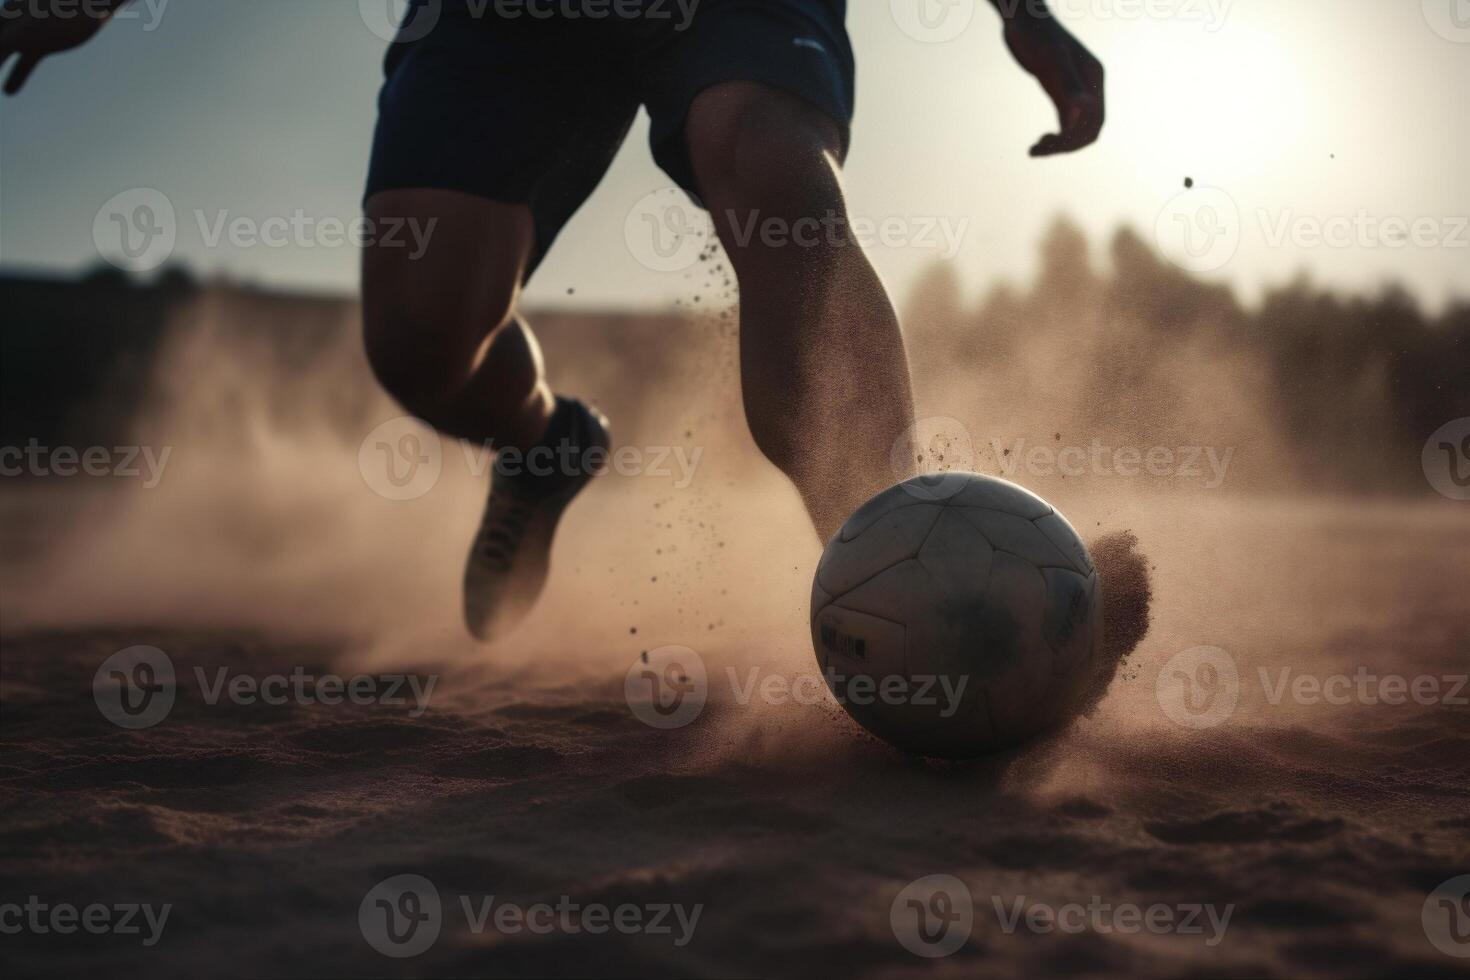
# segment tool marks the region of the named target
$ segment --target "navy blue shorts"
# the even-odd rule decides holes
[[[597,186],[623,142],[640,105],[647,108],[652,122],[650,141],[655,160],[678,185],[699,199],[682,132],[690,106],[701,90],[725,81],[755,81],[792,93],[817,107],[840,125],[845,145],[854,107],[854,61],[844,22],[845,0],[607,0],[433,0],[413,9],[388,52],[366,196],[390,189],[435,188],[455,190],[503,202],[529,205],[535,218],[536,265],[563,226]]]

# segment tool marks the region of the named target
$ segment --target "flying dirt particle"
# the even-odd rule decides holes
[[[640,656],[643,663],[648,663],[648,650],[642,650]]]
[[[1054,433],[1054,441],[1061,442],[1061,436],[1060,432]]]
[[[575,294],[575,287],[567,287],[566,294],[570,296]]]
[[[1192,177],[1185,176],[1187,177],[1184,180],[1184,185],[1186,189],[1190,189],[1194,186],[1194,182]]]
[[[629,631],[630,635],[636,635],[638,630],[636,626],[632,626]]]
[[[1090,713],[1102,699],[1113,679],[1146,634],[1151,624],[1152,583],[1147,560],[1137,549],[1138,539],[1132,531],[1126,530],[1105,535],[1093,542],[1089,548],[1103,588],[1104,621],[1101,648],[1101,667],[1085,702],[1084,713]]]
[[[657,576],[652,576],[650,579],[651,582],[655,583],[658,581]]]

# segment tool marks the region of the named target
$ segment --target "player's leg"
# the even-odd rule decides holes
[[[534,246],[530,209],[456,191],[420,188],[380,191],[367,200],[366,211],[375,228],[412,221],[427,232],[421,253],[384,244],[370,245],[363,259],[364,338],[369,360],[383,387],[407,409],[442,432],[496,450],[496,466],[486,507],[466,564],[464,587],[465,624],[481,639],[505,632],[524,616],[544,587],[552,537],[563,510],[596,473],[580,463],[589,447],[607,448],[606,420],[578,401],[554,397],[546,382],[540,350],[530,329],[516,315],[516,303]],[[506,465],[509,450],[515,450],[514,465]]]
[[[497,448],[512,446],[524,451],[541,438],[555,403],[546,382],[539,348],[530,330],[514,313],[533,244],[532,215],[526,205],[502,203],[462,192],[437,189],[406,189],[379,192],[366,201],[366,214],[373,227],[389,227],[411,221],[426,231],[421,253],[407,245],[371,244],[364,252],[362,270],[364,337],[369,360],[383,387],[408,410],[446,434]]]
[[[912,422],[912,396],[904,346],[890,299],[860,246],[850,237],[839,171],[843,147],[842,130],[831,117],[804,100],[759,82],[731,81],[706,89],[694,100],[684,129],[696,183],[740,281],[741,365],[744,404],[752,434],[762,451],[794,481],[823,540],[831,536],[846,517],[870,496],[907,474],[908,451],[893,452]],[[781,233],[768,237],[759,230],[771,218]]]
[[[365,207],[374,228],[413,227],[415,248],[394,247],[386,237],[367,249],[363,265],[365,343],[374,371],[397,401],[441,431],[494,448],[496,456],[487,503],[465,565],[464,608],[467,627],[482,640],[504,634],[522,618],[544,587],[554,530],[568,503],[594,476],[591,451],[609,443],[604,419],[577,400],[554,396],[547,386],[537,341],[515,314],[520,288],[572,213],[603,176],[636,110],[636,95],[617,85],[618,68],[594,39],[555,23],[503,22],[446,5],[427,32],[409,29],[425,8],[415,8],[401,39],[389,49]],[[569,58],[598,80],[596,85],[563,69]]]

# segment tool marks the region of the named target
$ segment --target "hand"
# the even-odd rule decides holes
[[[1097,139],[1104,122],[1104,73],[1102,64],[1050,14],[1040,18],[1016,17],[1005,22],[1005,41],[1018,63],[1036,78],[1056,106],[1060,124],[1060,132],[1045,134],[1030,150],[1030,156],[1039,157],[1075,151],[1091,144]]]
[[[107,13],[100,15],[89,12],[95,5],[55,4],[57,9],[48,10],[38,0],[30,0],[25,4],[7,5],[0,12],[0,72],[13,55],[19,55],[4,84],[4,94],[15,95],[44,57],[79,46],[91,38],[109,18],[116,5],[109,3],[101,6]]]

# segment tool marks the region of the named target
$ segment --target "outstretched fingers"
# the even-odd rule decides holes
[[[1103,102],[1099,96],[1086,92],[1068,97],[1059,104],[1060,132],[1045,134],[1030,150],[1031,157],[1042,157],[1075,151],[1094,143],[1100,134],[1104,120]]]
[[[21,53],[6,77],[3,90],[6,95],[12,96],[18,93],[41,60],[41,56]],[[4,65],[12,52],[0,48],[0,66]]]

